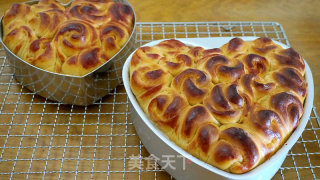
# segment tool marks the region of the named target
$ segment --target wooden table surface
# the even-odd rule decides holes
[[[272,21],[279,22],[283,27],[292,47],[298,51],[306,60],[311,68],[313,75],[315,87],[315,96],[314,103],[317,109],[318,114],[320,114],[320,95],[319,91],[320,85],[320,14],[320,1],[312,0],[288,0],[284,1],[272,0],[237,0],[223,0],[225,1],[211,0],[163,0],[154,1],[148,0],[129,0],[136,12],[138,22],[183,22],[206,21]],[[0,14],[10,7],[13,2],[23,2],[20,0],[14,0],[10,1],[0,0]],[[64,0],[61,2],[68,2]]]
[[[314,103],[317,109],[318,115],[320,112],[320,95],[319,91],[320,87],[320,39],[320,1],[312,0],[288,0],[284,1],[272,0],[249,0],[245,1],[225,0],[224,1],[214,0],[166,0],[155,1],[151,0],[129,0],[136,12],[138,22],[168,22],[221,21],[275,21],[281,23],[291,44],[306,60],[311,68],[313,75],[315,87],[315,96]],[[5,10],[9,8],[12,3],[17,2],[22,2],[22,0],[11,0],[13,1],[0,0],[0,13],[3,14]],[[69,2],[65,0],[61,0],[61,2]]]

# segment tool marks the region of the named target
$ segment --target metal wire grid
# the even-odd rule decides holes
[[[57,179],[77,178],[84,179],[96,179],[100,178],[115,179],[171,179],[169,175],[158,166],[151,169],[146,168],[146,157],[150,156],[143,146],[135,132],[130,116],[127,96],[123,86],[119,86],[109,95],[90,106],[82,107],[62,104],[45,99],[26,89],[15,80],[7,62],[2,48],[0,54],[0,175],[0,179],[36,178]],[[266,36],[289,45],[288,40],[281,25],[273,22],[185,22],[183,23],[137,23],[137,46],[141,45],[150,41],[165,38],[209,37],[226,36]],[[314,107],[311,117],[303,134],[295,145],[289,152],[285,161],[281,168],[274,177],[274,179],[320,179],[320,135],[319,118]],[[131,167],[136,162],[137,166]]]

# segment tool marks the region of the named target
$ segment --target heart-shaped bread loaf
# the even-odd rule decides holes
[[[148,117],[176,144],[194,156],[207,163],[231,173],[244,173],[249,171],[272,155],[282,145],[297,126],[303,113],[303,105],[306,94],[306,83],[304,79],[305,65],[300,55],[292,48],[284,49],[268,38],[259,38],[249,42],[244,41],[240,38],[234,38],[220,48],[206,49],[199,47],[191,47],[177,40],[165,40],[152,47],[141,47],[133,54],[130,64],[130,87],[141,107]]]
[[[37,4],[31,5],[22,3],[13,5],[5,14],[3,18],[3,41],[10,50],[22,59],[33,65],[48,71],[77,76],[82,76],[94,70],[99,67],[111,58],[122,48],[129,38],[133,28],[133,11],[129,5],[114,2],[110,0],[74,0],[69,7],[65,7],[55,0],[41,0]]]

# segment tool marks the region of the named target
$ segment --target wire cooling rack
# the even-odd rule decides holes
[[[169,175],[158,166],[147,166],[149,154],[143,146],[135,132],[130,116],[127,96],[123,86],[119,86],[109,95],[92,105],[84,107],[60,104],[43,98],[21,86],[15,79],[6,60],[3,47],[0,52],[0,179],[33,179],[37,178],[54,179],[94,179],[171,179]],[[137,23],[137,47],[152,40],[168,38],[215,37],[220,36],[266,36],[289,45],[289,42],[281,25],[273,22],[185,22],[181,23]],[[283,165],[273,179],[320,179],[320,138],[319,118],[314,108],[306,129],[296,144],[289,152]]]

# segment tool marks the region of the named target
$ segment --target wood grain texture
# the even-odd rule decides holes
[[[214,0],[161,0],[157,1],[153,0],[129,0],[135,10],[138,22],[164,22],[207,21],[275,21],[280,23],[283,27],[292,46],[306,59],[312,70],[315,86],[315,96],[314,103],[317,109],[318,114],[320,114],[320,59],[320,0],[306,0],[302,1],[296,0],[285,0],[281,1],[275,0],[226,0],[222,1]],[[23,2],[23,0],[11,0],[13,1],[0,0],[0,13],[3,14],[14,2]],[[295,169],[286,169],[286,179],[296,179],[297,175]],[[293,153],[301,153],[305,152],[304,144],[298,142],[293,149]],[[308,152],[319,152],[319,148],[316,141],[309,147],[307,143]],[[312,174],[299,169],[300,177],[305,177],[305,179],[313,179]],[[312,131],[305,131],[303,137],[305,140],[314,139],[314,135]],[[15,104],[7,104],[3,112],[12,113],[15,107]],[[40,104],[32,106],[32,111],[41,112],[44,106]],[[319,156],[316,154],[311,157],[314,166],[319,164]],[[4,172],[11,172],[12,165],[3,163]],[[6,118],[9,124],[11,119],[11,115],[3,114],[0,118],[3,122]],[[35,123],[40,119],[40,115],[33,115],[29,123]],[[309,166],[307,158],[301,158],[296,161],[307,166]],[[61,134],[65,133],[66,126],[62,125],[55,133]],[[16,154],[16,149],[12,149],[13,153],[9,153],[10,148],[7,152],[10,156],[10,159],[14,159]],[[28,106],[19,105],[19,111],[24,112],[28,111]],[[57,141],[58,145],[63,146],[65,142],[64,137],[57,137],[62,139]],[[139,139],[135,136],[133,136],[137,139],[131,140],[130,144],[139,145]],[[11,91],[19,93],[21,87],[12,86]],[[81,125],[74,130],[74,134],[81,134]],[[108,134],[108,127],[102,127],[101,134]],[[62,122],[67,122],[69,116],[65,115],[60,117]],[[8,126],[2,126],[1,132],[4,134],[8,131]],[[88,121],[96,121],[97,117],[92,115],[92,117],[87,116]],[[12,101],[9,96],[7,101],[17,102],[17,96],[12,96]],[[52,126],[47,128],[43,127],[42,130],[49,130],[45,134],[51,134]],[[121,128],[115,128],[113,133],[123,133]],[[106,114],[102,119],[109,123],[110,117]],[[30,129],[30,134],[38,133],[33,129],[38,127],[37,125]],[[60,157],[63,149],[59,149],[54,152]],[[134,133],[134,127],[131,125],[127,132]],[[107,97],[103,100],[107,102],[112,102],[112,97]],[[101,108],[107,111],[111,108],[108,104]],[[23,143],[29,143],[32,147],[35,141],[27,140]],[[82,117],[73,119],[77,123],[81,123]],[[128,177],[136,177],[134,172],[125,176]],[[282,179],[280,173],[276,174],[275,179]],[[5,86],[1,86],[0,92],[6,92]],[[120,139],[112,145],[122,145]],[[292,167],[292,162],[289,160],[284,163]],[[107,154],[103,148],[103,153],[96,153],[100,156]],[[161,174],[157,176],[161,180],[161,176],[168,177],[167,174]],[[71,144],[79,142],[76,136]],[[120,167],[124,163],[120,161],[115,164]],[[10,81],[7,76],[0,81]],[[21,133],[23,126],[21,126],[16,133]],[[84,142],[90,143],[95,141],[85,139]],[[95,132],[95,126],[87,132]],[[23,168],[28,167],[29,163],[26,160],[26,167],[23,163]],[[60,162],[57,162],[53,167],[60,166]],[[18,143],[20,139],[12,140],[12,142]],[[48,118],[44,120],[49,122],[54,120]],[[3,145],[4,137],[0,141],[0,145]],[[101,162],[101,166],[106,167],[105,162]],[[65,167],[75,167],[73,163]],[[27,152],[25,156],[30,157],[31,153]],[[78,152],[72,152],[76,158]],[[49,142],[46,139],[38,142]],[[122,100],[125,101],[126,96],[122,96]],[[55,112],[55,107],[53,104],[52,111]],[[48,153],[44,151],[44,159]],[[106,174],[98,173],[99,177]],[[123,155],[122,150],[117,153]],[[120,173],[118,178],[122,178],[122,174]],[[73,178],[73,174],[70,174],[69,178]],[[125,106],[123,110],[118,110],[121,112],[125,111]],[[6,146],[19,146],[9,144]],[[68,108],[62,107],[61,111]],[[96,107],[91,110],[96,112]],[[124,119],[119,116],[119,121]],[[83,166],[87,166],[92,165],[89,163]],[[31,98],[25,101],[29,103]],[[312,123],[316,124],[314,118]],[[149,156],[146,151],[144,155]],[[91,112],[89,107],[87,112]],[[20,118],[24,121],[24,116]],[[21,154],[19,158],[24,158]],[[29,97],[23,96],[22,99]],[[131,151],[126,153],[130,155]],[[46,108],[50,109],[51,105]],[[100,166],[98,161],[97,167]],[[69,2],[65,0],[61,2]],[[42,171],[41,169],[34,171]],[[48,169],[51,169],[49,164]],[[17,167],[16,171],[20,170]],[[132,152],[133,154],[139,152]]]
[[[320,112],[320,70],[320,43],[320,1],[310,0],[301,1],[297,0],[287,0],[283,1],[271,0],[263,0],[259,1],[251,0],[246,1],[242,0],[237,1],[231,0],[226,0],[222,1],[216,0],[199,0],[195,1],[189,0],[180,1],[172,0],[163,0],[159,1],[147,0],[143,1],[139,0],[129,0],[136,13],[138,22],[163,22],[206,21],[275,21],[281,23],[291,44],[306,60],[310,66],[313,74],[315,86],[315,96],[314,103],[317,109],[318,115]],[[0,0],[0,11],[2,15],[14,2],[23,2],[23,0],[16,0],[10,1]],[[64,0],[60,1],[65,3],[69,1]]]
[[[190,1],[192,0],[178,1],[173,0],[159,1],[154,1],[148,0],[144,1],[134,0],[130,1],[136,12],[137,16],[137,21],[146,22],[195,21],[273,21],[278,22],[282,25],[293,48],[297,50],[306,60],[311,68],[313,75],[315,87],[315,96],[314,103],[317,109],[318,115],[320,111],[320,70],[320,20],[320,1],[316,1],[308,0],[304,1],[292,0],[279,1],[275,0],[265,0],[257,1],[251,0],[247,1],[243,0],[236,1],[232,0],[226,0],[222,1],[214,0],[210,1],[206,0]]]

